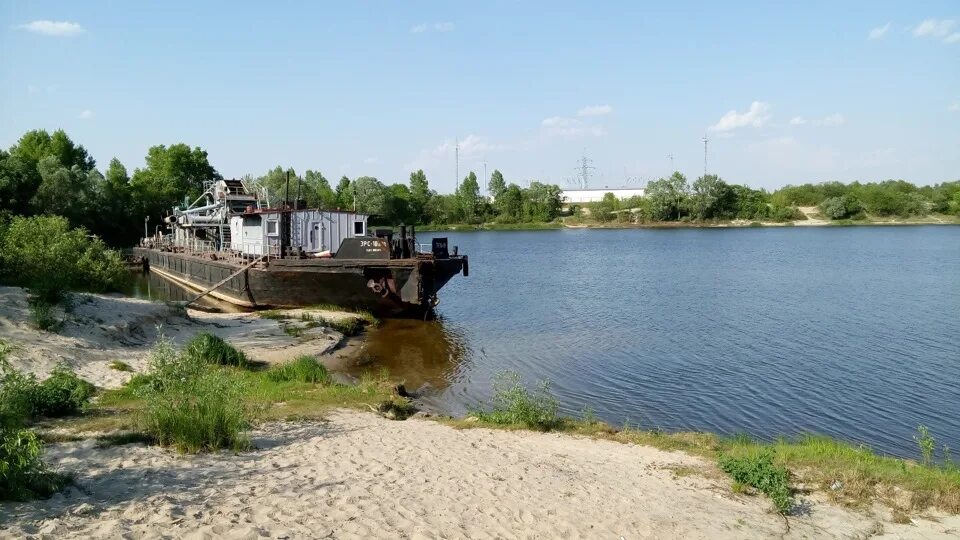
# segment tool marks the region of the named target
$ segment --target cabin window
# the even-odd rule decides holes
[[[278,221],[274,220],[267,220],[267,236],[278,236]]]
[[[361,236],[365,234],[365,225],[363,221],[355,221],[354,226],[354,235]]]

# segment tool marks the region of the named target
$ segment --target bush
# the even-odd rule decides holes
[[[23,428],[33,409],[32,401],[36,390],[36,380],[31,376],[25,375],[11,368],[4,357],[10,348],[0,340],[0,500],[26,500],[38,497],[46,497],[60,490],[69,482],[68,478],[48,471],[41,460],[42,446],[40,439],[33,433]]]
[[[863,212],[863,206],[857,198],[850,195],[845,195],[838,197],[832,197],[825,200],[819,205],[820,212],[831,219],[844,219],[853,217]]]
[[[242,367],[250,366],[246,355],[229,344],[221,338],[208,332],[199,333],[187,343],[183,352],[183,356],[202,361],[208,364]]]
[[[29,299],[29,305],[31,316],[37,329],[44,331],[55,331],[61,326],[62,322],[56,317],[53,306],[48,301],[38,297]]]
[[[32,401],[32,416],[58,417],[81,413],[86,409],[95,390],[94,385],[80,378],[73,372],[63,367],[57,367],[48,378],[36,386]]]
[[[515,372],[505,372],[498,375],[493,386],[494,394],[492,411],[478,411],[474,413],[481,420],[497,424],[521,425],[531,429],[548,431],[559,426],[562,420],[557,416],[558,400],[551,394],[549,381],[543,381],[539,383],[536,390],[532,392],[523,386],[520,375]]]
[[[145,399],[146,407],[141,415],[142,428],[161,445],[172,446],[179,451],[193,453],[223,448],[242,449],[249,447],[249,440],[241,433],[247,426],[247,411],[242,399],[243,386],[239,378],[232,376],[230,372],[211,364],[207,357],[197,351],[177,355],[168,340],[161,338],[151,355],[151,374],[146,377],[134,377],[137,395]]]
[[[101,240],[89,237],[87,231],[81,228],[71,229],[67,220],[58,216],[45,216],[21,217],[12,218],[2,238],[2,247],[5,274],[0,277],[6,282],[27,287],[37,298],[48,303],[55,303],[61,300],[66,291],[73,290],[107,291],[120,289],[130,277],[118,252],[108,249]]]
[[[275,366],[268,371],[266,375],[268,379],[274,382],[283,382],[290,381],[312,383],[329,384],[331,381],[329,374],[325,366],[318,362],[314,357],[306,356],[302,356],[293,361]]]
[[[789,486],[789,472],[784,467],[778,466],[773,463],[774,454],[772,450],[764,449],[755,454],[744,457],[734,457],[724,454],[719,455],[718,464],[722,470],[731,476],[736,483],[753,487],[769,496],[780,513],[787,514],[793,506],[791,490]]]

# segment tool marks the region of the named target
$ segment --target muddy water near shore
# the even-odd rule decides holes
[[[728,434],[747,432],[762,438],[815,432],[869,445],[881,452],[916,457],[913,435],[919,423],[928,425],[941,443],[960,447],[960,348],[960,227],[858,228],[835,228],[519,231],[421,234],[419,242],[443,235],[471,258],[471,276],[454,278],[441,292],[440,321],[389,321],[369,335],[363,370],[383,366],[450,412],[459,414],[490,400],[492,380],[502,370],[517,370],[528,382],[549,378],[566,414],[577,415],[587,406],[607,422],[677,430],[707,430]]]

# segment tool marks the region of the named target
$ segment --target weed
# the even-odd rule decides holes
[[[934,437],[930,434],[929,430],[926,426],[921,424],[917,429],[917,435],[914,435],[913,439],[918,444],[923,464],[929,466],[933,463],[935,447],[936,445]]]
[[[291,381],[309,383],[329,384],[331,381],[330,376],[325,366],[317,361],[314,357],[308,356],[302,356],[292,361],[274,366],[266,372],[266,377],[273,382],[284,382]]]
[[[230,345],[221,338],[208,332],[202,332],[190,340],[184,348],[183,356],[189,358],[200,360],[209,364],[228,366],[249,367],[249,362],[245,354]]]
[[[109,368],[117,371],[126,372],[134,372],[133,368],[127,363],[119,360],[116,360],[109,363]]]
[[[515,372],[504,372],[498,375],[493,385],[494,394],[492,411],[478,411],[474,413],[480,420],[496,424],[521,425],[531,429],[546,431],[559,427],[563,421],[557,415],[558,401],[550,392],[550,381],[543,381],[539,383],[536,390],[532,392],[523,386],[520,375]]]
[[[764,449],[756,453],[743,457],[734,457],[724,454],[720,455],[718,461],[719,467],[733,478],[734,482],[753,487],[769,496],[780,513],[787,514],[792,507],[792,494],[789,485],[789,479],[790,475],[786,468],[774,464],[774,452],[768,449]]]

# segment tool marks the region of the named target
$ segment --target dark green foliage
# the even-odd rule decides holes
[[[59,302],[66,291],[73,290],[107,291],[120,289],[130,277],[118,252],[108,249],[104,243],[96,239],[91,239],[83,229],[71,229],[67,220],[57,216],[36,216],[28,218],[18,216],[13,218],[0,239],[3,255],[3,266],[0,278],[3,282],[27,287],[39,300],[49,303]]]
[[[82,413],[86,409],[95,391],[94,385],[80,378],[73,372],[63,367],[57,367],[50,376],[37,386],[32,401],[32,414],[36,417],[58,417]]]
[[[332,381],[325,366],[318,362],[314,357],[308,356],[301,356],[295,360],[275,366],[268,370],[266,375],[269,380],[276,382],[292,381],[297,382],[328,384]]]
[[[489,411],[481,410],[474,413],[480,420],[497,424],[518,425],[542,431],[548,431],[557,427],[563,422],[558,415],[558,400],[551,394],[549,381],[541,381],[533,392],[529,390],[522,384],[521,376],[515,372],[503,372],[498,375],[493,385],[493,408]]]
[[[57,331],[63,322],[57,318],[55,314],[54,306],[42,297],[34,297],[29,300],[29,305],[31,316],[35,325],[39,330],[48,331]]]
[[[856,197],[849,195],[845,195],[838,197],[832,197],[827,199],[820,203],[819,208],[822,214],[831,219],[844,219],[853,217],[859,214],[863,211],[863,205]]]
[[[792,494],[789,484],[790,473],[786,468],[774,464],[774,452],[768,448],[744,457],[734,457],[724,454],[719,455],[718,463],[721,469],[732,477],[735,482],[753,487],[768,495],[780,513],[788,514],[793,505]]]
[[[250,364],[245,355],[219,337],[208,332],[202,332],[193,337],[184,347],[183,356],[210,364],[229,366],[246,367]]]

